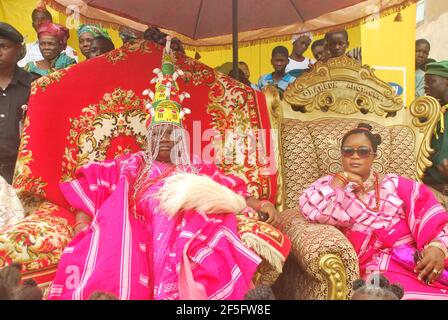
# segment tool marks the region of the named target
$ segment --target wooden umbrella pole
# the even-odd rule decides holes
[[[234,76],[235,74],[237,80],[239,80],[238,63],[238,0],[232,0],[232,38],[233,42],[232,46],[233,52],[233,64]]]

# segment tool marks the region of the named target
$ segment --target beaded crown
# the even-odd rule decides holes
[[[163,51],[161,68],[157,68],[152,71],[157,75],[151,80],[151,84],[155,83],[155,93],[150,89],[143,90],[143,95],[149,96],[150,101],[146,106],[148,113],[146,124],[147,127],[158,124],[166,123],[175,125],[179,127],[183,128],[183,120],[186,114],[190,114],[191,110],[182,106],[183,99],[191,97],[187,92],[180,93],[179,87],[177,81],[178,77],[183,75],[182,70],[178,69],[176,71],[174,54],[170,48],[171,38],[167,37],[166,46]]]

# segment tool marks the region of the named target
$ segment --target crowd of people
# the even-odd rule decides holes
[[[78,56],[76,51],[71,47],[67,45],[67,41],[70,37],[69,30],[65,27],[54,22],[51,14],[44,5],[40,5],[34,9],[31,16],[33,29],[35,30],[37,36],[37,40],[31,43],[27,43],[23,48],[24,56],[18,61],[17,65],[27,71],[39,77],[44,75],[48,75],[56,70],[65,68],[71,65],[78,63]],[[114,50],[115,46],[107,30],[99,25],[89,24],[84,24],[78,27],[77,33],[80,51],[86,61],[108,52]],[[128,42],[142,37],[147,40],[151,40],[163,45],[165,44],[166,34],[162,32],[157,28],[153,27],[148,28],[143,35],[138,32],[124,27],[120,29],[119,35],[124,44]],[[175,38],[172,41],[172,49],[177,51],[184,52],[181,42]]]
[[[33,10],[31,17],[33,27],[37,35],[37,41],[25,44],[23,35],[12,26],[0,21],[0,46],[2,50],[0,77],[0,89],[5,101],[1,101],[4,107],[0,116],[1,137],[0,154],[0,175],[11,185],[20,140],[19,127],[26,111],[26,106],[29,96],[31,82],[42,76],[48,75],[59,69],[64,69],[79,62],[76,51],[66,43],[70,36],[69,30],[60,24],[54,23],[51,14],[43,4]],[[86,61],[116,49],[114,44],[106,29],[98,25],[84,24],[78,27],[77,34],[81,53]],[[167,35],[155,27],[149,27],[142,36],[132,29],[122,28],[119,34],[124,43],[137,39],[140,35],[145,39],[165,46]],[[182,43],[175,37],[171,42],[172,50],[185,53]]]
[[[305,34],[293,36],[291,41],[292,45],[292,49],[291,54],[285,46],[277,46],[272,50],[271,61],[274,71],[270,73],[262,75],[259,79],[257,84],[253,84],[249,80],[250,73],[247,64],[243,61],[239,62],[238,78],[236,77],[237,73],[235,70],[230,70],[229,75],[235,78],[256,90],[262,90],[265,86],[270,85],[275,86],[281,96],[288,86],[291,83],[304,72],[309,71],[312,66],[317,61],[325,62],[331,58],[336,58],[346,54],[350,57],[360,61],[362,59],[359,47],[348,51],[350,45],[347,30],[339,29],[334,31],[326,33],[323,39],[318,39],[313,42],[311,34]],[[314,59],[310,59],[304,56],[304,54],[310,46]]]
[[[84,298],[94,300],[139,299],[200,299],[215,298],[276,299],[269,286],[253,287],[252,278],[262,259],[243,245],[235,233],[235,216],[222,213],[247,211],[274,227],[281,227],[281,215],[271,202],[251,197],[243,180],[221,173],[219,169],[209,164],[192,165],[189,161],[181,119],[165,121],[166,104],[183,111],[176,95],[177,85],[167,86],[167,79],[175,84],[174,67],[168,57],[170,50],[185,53],[182,43],[151,26],[141,36],[131,29],[121,29],[120,36],[124,43],[141,37],[167,47],[162,62],[163,73],[155,87],[166,91],[152,101],[152,120],[148,127],[146,150],[112,160],[87,165],[79,169],[76,180],[62,184],[61,190],[76,213],[73,240],[62,255],[57,273],[47,298],[52,299]],[[422,184],[394,174],[378,175],[372,167],[382,137],[364,122],[346,132],[340,147],[343,171],[319,178],[301,194],[298,206],[301,215],[309,221],[336,226],[343,231],[358,255],[361,274],[366,276],[353,284],[353,300],[366,299],[447,298],[448,282],[445,265],[448,252],[448,214],[427,185],[448,197],[448,132],[444,125],[448,116],[444,111],[431,143],[435,151],[431,159],[433,166],[427,170]],[[52,22],[52,16],[45,7],[37,7],[32,14],[32,24],[39,40],[25,45],[23,36],[11,25],[0,22],[0,175],[8,184],[0,184],[10,189],[20,142],[20,124],[25,114],[32,81],[79,62],[76,52],[66,44],[70,34],[64,26]],[[257,84],[251,83],[249,66],[241,60],[238,70],[231,70],[229,74],[256,91],[269,85],[276,87],[281,97],[286,88],[318,61],[323,62],[345,55],[361,60],[360,50],[348,53],[349,43],[348,32],[338,29],[313,42],[311,35],[303,34],[292,38],[292,52],[282,45],[272,49],[271,62],[274,71],[261,76]],[[445,110],[448,100],[448,61],[437,62],[429,58],[430,44],[423,38],[416,41],[416,96],[428,95],[437,99]],[[0,299],[41,300],[44,294],[32,279],[21,280],[20,265],[14,263],[0,270]],[[77,31],[81,53],[87,61],[115,49],[114,43],[105,29],[97,25],[83,24]],[[80,270],[88,270],[90,276],[74,287],[67,286],[66,266],[75,266]],[[125,230],[132,236],[99,242],[99,234],[116,234]],[[185,248],[194,247],[197,256],[187,263]],[[174,197],[177,202],[165,195],[183,189],[184,198]],[[216,195],[215,199],[201,197],[200,189]],[[99,252],[103,258],[92,263],[90,256]],[[305,57],[304,53],[310,47],[315,60]],[[0,204],[0,216],[8,209]],[[369,274],[368,270],[379,270],[380,273]],[[110,256],[121,258],[111,262]],[[106,282],[103,270],[108,270]],[[118,266],[127,263],[126,269]],[[124,278],[127,286],[121,287]]]

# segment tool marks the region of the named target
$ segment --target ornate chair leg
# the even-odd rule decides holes
[[[320,259],[319,264],[320,271],[323,273],[328,282],[328,300],[347,300],[348,298],[347,278],[344,265],[341,259],[337,255],[331,254],[326,254]]]
[[[272,286],[279,276],[280,275],[269,263],[264,260],[263,260],[253,277],[253,281],[255,286],[261,285]]]

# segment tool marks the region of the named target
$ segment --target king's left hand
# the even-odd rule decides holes
[[[276,227],[280,225],[281,221],[279,214],[279,213],[273,204],[269,202],[265,202],[259,210],[259,211],[267,214],[268,215],[268,219],[265,222],[272,225]]]

